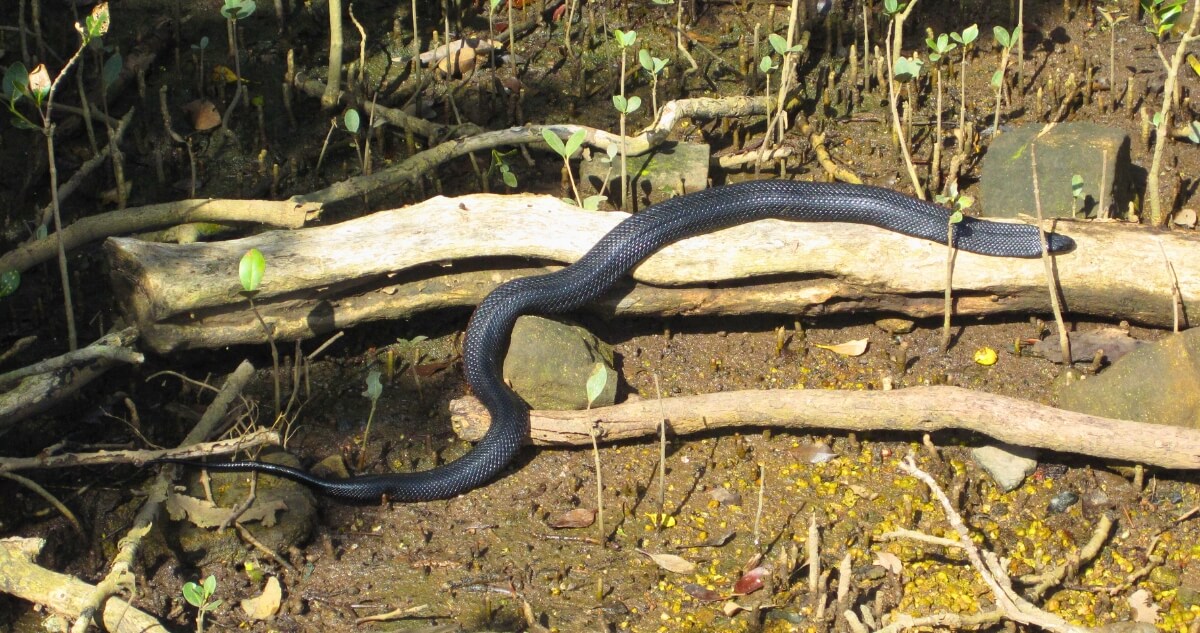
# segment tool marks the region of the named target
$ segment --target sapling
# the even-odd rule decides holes
[[[594,425],[591,431],[596,478],[598,537],[601,542],[605,542],[607,538],[604,526],[604,515],[602,491],[603,487],[597,439],[599,432],[599,427]],[[608,383],[609,375],[607,367],[602,363],[596,362],[586,384],[587,406],[589,410],[594,402],[600,397]]]
[[[62,240],[62,225],[54,142],[56,126],[51,117],[55,94],[59,84],[92,41],[103,36],[108,30],[110,22],[108,3],[102,2],[94,7],[82,25],[74,24],[81,39],[79,46],[53,80],[43,63],[29,71],[22,62],[16,62],[7,68],[0,83],[0,89],[8,109],[13,116],[12,122],[15,127],[40,131],[46,140],[52,214],[56,234],[57,256],[64,297],[65,316],[67,324],[69,350],[74,351],[79,347],[74,317],[65,247]],[[35,124],[20,112],[17,104],[25,98],[33,103],[41,122],[40,126]],[[44,221],[38,232],[43,235],[46,230]]]
[[[947,220],[947,253],[945,269],[944,296],[944,317],[941,349],[943,353],[949,349],[951,338],[951,317],[953,308],[952,297],[952,282],[954,255],[955,231],[956,225],[962,222],[964,210],[968,209],[973,203],[973,199],[969,196],[959,194],[956,182],[952,182],[949,187],[949,195],[937,194],[934,200],[940,204],[948,205],[953,209]]]
[[[551,148],[563,158],[565,168],[574,197],[574,201],[578,206],[583,207],[583,201],[580,196],[570,165],[570,157],[579,150],[586,137],[586,131],[582,129],[575,131],[568,139],[565,144],[554,131],[548,128],[543,128],[542,134],[545,141]]]
[[[925,200],[925,191],[916,172],[911,155],[908,138],[901,124],[898,108],[898,94],[896,90],[896,82],[907,83],[917,80],[923,63],[916,56],[912,58],[897,57],[895,65],[889,65],[888,72],[889,104],[892,116],[894,134],[896,135],[904,163],[914,189],[915,195],[920,199]],[[890,42],[888,42],[887,58],[891,59]]]
[[[641,97],[634,96],[627,99],[625,83],[627,58],[627,51],[635,43],[637,34],[634,30],[626,32],[619,29],[614,29],[614,37],[621,50],[620,83],[620,95],[613,95],[613,103],[620,115],[619,120],[619,129],[621,137],[621,173],[622,195],[622,208],[628,211],[632,208],[632,201],[627,164],[628,144],[626,133],[626,124],[627,116],[637,110],[641,104]]]
[[[491,164],[486,175],[489,179],[493,173],[499,173],[501,180],[506,187],[510,189],[514,188],[518,186],[518,182],[517,178],[505,160],[506,157],[512,154],[517,150],[502,152],[492,148],[491,153]],[[488,182],[487,177],[484,182]]]
[[[1071,177],[1072,209],[1072,217],[1075,217],[1081,208],[1080,204],[1084,198],[1084,181],[1081,175],[1075,174]]]
[[[1164,213],[1161,205],[1159,185],[1159,174],[1161,167],[1163,150],[1166,144],[1167,132],[1171,127],[1171,112],[1177,88],[1179,70],[1186,55],[1188,45],[1200,37],[1197,30],[1200,25],[1200,0],[1196,0],[1193,4],[1191,17],[1187,30],[1180,38],[1172,58],[1168,60],[1163,53],[1160,44],[1156,44],[1156,51],[1167,73],[1163,91],[1163,100],[1160,110],[1152,119],[1157,131],[1152,160],[1147,177],[1146,196],[1150,203],[1150,222],[1156,226],[1165,225],[1170,213]],[[1161,41],[1171,34],[1188,0],[1141,0],[1141,9],[1151,18],[1151,25],[1145,27]]]
[[[993,135],[1000,135],[999,125],[1006,71],[1011,50],[1018,37],[1016,30],[1011,33],[1001,26],[997,25],[993,30],[995,40],[1003,47],[998,68],[994,73],[991,79],[991,85],[996,92],[996,102],[993,126]]]
[[[207,36],[202,36],[198,44],[192,44],[191,47],[193,54],[198,54],[197,77],[197,94],[202,95],[205,93],[205,52],[209,45],[210,41]]]
[[[940,166],[942,146],[942,124],[943,104],[942,66],[947,62],[950,51],[957,48],[957,44],[951,41],[948,34],[940,34],[935,39],[932,35],[925,40],[930,51],[928,60],[935,65],[936,81],[935,133],[930,168],[929,190],[940,190]]]
[[[271,350],[273,362],[275,415],[280,415],[282,411],[279,357],[274,338],[274,329],[267,325],[252,298],[257,294],[263,278],[266,264],[264,255],[257,248],[252,248],[244,254],[239,263],[239,279],[243,289],[242,293],[246,298],[251,309],[258,321],[268,341]]]
[[[222,16],[226,18],[230,53],[233,57],[235,66],[235,72],[240,82],[243,76],[241,72],[239,46],[237,34],[237,22],[252,15],[256,9],[255,0],[225,0],[220,12]],[[242,91],[244,105],[249,106],[248,95],[247,91]]]
[[[198,609],[196,629],[197,633],[203,633],[206,614],[220,607],[223,601],[219,599],[212,599],[216,589],[217,582],[214,575],[210,575],[200,583],[189,581],[182,586],[182,595],[187,602]]]
[[[965,88],[966,62],[969,50],[977,38],[979,33],[978,24],[973,24],[960,32],[951,32],[950,37],[961,47],[960,68],[960,108],[958,129],[962,135],[965,131],[965,117],[966,103]],[[965,153],[965,147],[960,147],[960,152]]]
[[[364,432],[360,447],[357,466],[357,470],[361,471],[365,466],[368,439],[371,426],[376,410],[378,401],[382,392],[382,384],[380,380],[380,372],[373,368],[368,374],[366,378],[366,390],[362,395],[370,399],[371,405],[366,426]]]
[[[651,83],[652,109],[654,118],[657,120],[659,113],[659,109],[657,103],[657,85],[658,77],[670,62],[670,59],[663,59],[652,56],[649,51],[645,49],[640,49],[638,57],[641,67],[650,75]]]

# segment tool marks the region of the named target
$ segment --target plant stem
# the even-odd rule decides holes
[[[999,70],[1000,76],[996,89],[996,102],[993,126],[993,136],[1000,134],[999,124],[1005,80],[1006,70],[1009,57],[1011,50],[1011,45],[1003,47]]]
[[[894,132],[898,140],[905,165],[917,197],[923,201],[927,197],[914,167],[906,138],[900,121],[900,117],[897,106],[897,93],[895,89],[895,84],[893,64],[887,64],[888,77],[889,105],[892,116]],[[891,47],[891,41],[885,38],[887,59],[892,60],[893,54]]]
[[[929,191],[939,191],[941,182],[940,167],[942,148],[942,130],[943,124],[942,115],[943,93],[941,64],[936,67],[936,88],[935,133],[932,151],[929,184]]]
[[[1044,224],[1041,200],[1036,157],[1036,138],[1029,146],[1032,175],[1032,185],[1038,222],[1039,236],[1042,248],[1042,257],[1046,279],[1049,289],[1052,309],[1059,334],[1061,352],[1064,366],[1069,373],[1072,369],[1072,360],[1070,342],[1063,318],[1059,298],[1059,291],[1049,250]]]
[[[626,112],[622,109],[619,120],[619,129],[621,137],[621,167],[622,189],[622,210],[631,211],[632,207],[629,188],[630,184],[627,166],[627,146],[626,125]],[[627,105],[629,103],[625,98],[626,91],[625,86],[627,46],[621,45],[621,96]]]
[[[328,0],[328,5],[330,32],[330,41],[326,88],[321,100],[322,107],[326,109],[332,108],[337,104],[339,99],[342,63],[343,36],[342,29],[342,11],[341,0]],[[417,18],[414,10],[414,23]],[[414,30],[414,40],[417,34]]]
[[[1156,129],[1153,157],[1147,178],[1147,184],[1145,197],[1149,200],[1151,209],[1150,220],[1152,225],[1161,227],[1166,224],[1169,214],[1163,213],[1160,195],[1159,173],[1161,168],[1163,150],[1169,139],[1171,126],[1171,112],[1178,81],[1178,71],[1186,55],[1188,45],[1198,38],[1196,29],[1200,23],[1200,0],[1196,0],[1193,4],[1192,16],[1187,31],[1181,38],[1169,63],[1162,54],[1160,47],[1156,49],[1168,73],[1164,86],[1160,120]]]
[[[952,299],[952,284],[953,266],[956,250],[954,246],[955,224],[951,221],[947,221],[947,251],[945,267],[944,302],[944,317],[941,344],[941,350],[943,354],[947,352],[950,346],[951,338],[951,318],[953,306]]]

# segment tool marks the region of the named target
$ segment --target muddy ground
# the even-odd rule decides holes
[[[1003,556],[1014,579],[1064,564],[1088,541],[1102,515],[1117,523],[1099,556],[1036,602],[1071,622],[1091,626],[1134,618],[1129,595],[1146,588],[1165,631],[1195,631],[1200,621],[1200,531],[1195,520],[1175,521],[1200,502],[1196,474],[1150,471],[1138,490],[1132,470],[1077,456],[1046,453],[1039,471],[1017,490],[1002,494],[967,454],[984,439],[964,433],[939,433],[928,439],[897,433],[794,435],[749,428],[745,432],[670,439],[667,449],[665,506],[658,504],[658,445],[644,441],[601,449],[606,525],[556,530],[549,525],[570,509],[597,507],[591,451],[528,449],[499,481],[450,501],[358,507],[322,501],[313,537],[268,555],[246,543],[207,559],[181,553],[171,524],[144,549],[134,603],[180,631],[195,627],[195,610],[182,599],[183,583],[214,574],[221,605],[206,618],[208,628],[260,630],[347,630],[361,618],[400,609],[405,613],[361,629],[423,630],[847,630],[841,612],[867,605],[875,614],[975,613],[993,604],[988,589],[960,553],[909,541],[881,543],[879,535],[899,527],[950,536],[951,528],[927,489],[896,467],[906,453],[954,492],[979,544]],[[1009,352],[1015,340],[1046,335],[1035,315],[956,321],[954,347],[941,354],[939,323],[919,322],[914,333],[890,335],[871,323],[882,315],[800,322],[787,318],[583,321],[619,352],[623,398],[761,388],[875,389],[945,383],[1049,403],[1060,366]],[[701,72],[684,75],[668,29],[674,10],[594,1],[580,8],[579,32],[599,34],[576,60],[561,47],[563,24],[552,20],[520,35],[517,68],[502,61],[465,79],[437,79],[417,91],[403,83],[379,98],[397,106],[415,93],[416,114],[449,124],[448,92],[454,89],[460,116],[490,130],[529,121],[576,122],[616,131],[610,96],[617,90],[616,47],[600,43],[604,27],[638,30],[641,44],[674,61],[659,98],[754,92],[762,83],[729,70],[755,64],[741,49],[757,24],[782,32],[787,9],[764,3],[698,3],[689,30]],[[372,426],[366,471],[423,469],[467,450],[450,430],[446,403],[465,392],[454,344],[468,314],[451,313],[348,332],[311,370],[311,390],[288,447],[306,467],[337,454],[353,465],[369,409],[362,382],[389,346],[421,337],[417,376],[403,364],[386,386]],[[310,96],[296,98],[297,128],[290,127],[278,88],[289,48],[303,69],[325,64],[324,4],[297,9],[282,36],[267,5],[241,23],[250,96],[262,96],[263,124],[243,109],[232,126],[238,143],[201,160],[199,197],[288,197],[357,174],[360,166],[347,136],[339,132],[316,170],[330,118]],[[133,84],[110,107],[115,114],[139,107],[125,151],[132,177],[131,207],[187,197],[187,153],[164,136],[156,97],[165,85],[180,130],[183,105],[197,97],[199,40],[210,38],[205,70],[225,62],[225,25],[215,4],[181,6],[143,1],[114,4],[111,43],[127,51],[159,31],[169,36],[146,76],[144,97]],[[237,348],[156,357],[138,370],[120,370],[67,406],[8,434],[4,455],[32,455],[65,438],[75,445],[174,445],[208,398],[170,378],[145,379],[164,368],[215,384],[244,358],[269,367],[265,348]],[[149,470],[123,467],[33,474],[81,518],[83,538],[39,497],[13,482],[0,482],[0,533],[48,538],[44,565],[95,583],[140,505]],[[826,130],[831,153],[871,183],[905,190],[908,180],[889,138],[888,113],[876,87],[854,106],[823,103],[819,82],[856,34],[856,2],[842,24],[815,24],[796,111]],[[1093,65],[1099,82],[1108,75],[1109,32],[1091,4],[1028,3],[1023,83],[1003,109],[1005,124],[1040,121],[1036,89]],[[1117,84],[1134,77],[1136,106],[1110,108],[1114,93],[1104,87],[1066,107],[1067,119],[1094,121],[1129,131],[1132,162],[1143,171],[1151,161],[1137,107],[1155,109],[1162,83],[1161,66],[1142,19],[1116,23]],[[993,24],[1013,24],[1008,3],[922,1],[910,21],[904,51],[922,50],[925,29],[940,33],[978,23],[984,33],[968,60],[966,104],[979,129],[990,126],[994,95],[988,83],[998,58],[990,33]],[[8,364],[18,366],[65,350],[57,270],[31,269],[0,311],[0,349],[31,333],[47,341]],[[39,136],[7,126],[2,131],[4,239],[23,239],[49,185],[37,166]],[[84,292],[79,304],[81,340],[92,340],[120,311],[106,294],[105,263],[91,247],[70,256]],[[849,555],[848,597],[818,616],[805,562],[810,520],[818,527],[820,568],[829,571]],[[404,45],[412,38],[408,8],[364,2],[353,9],[368,30],[369,54]],[[462,159],[415,188],[372,195],[372,208],[392,208],[439,190],[453,195],[481,189]],[[1193,205],[1200,150],[1174,141],[1166,149],[1172,208]],[[521,191],[562,193],[556,158],[539,148],[535,165],[510,158]],[[252,621],[237,603],[262,592],[263,580],[246,563],[283,581],[282,611],[271,621]],[[762,133],[763,120],[701,125],[701,135],[718,151]],[[111,175],[99,177],[64,208],[67,221],[110,206]],[[31,631],[43,616],[22,601],[0,596],[0,627]],[[65,8],[41,14],[47,43],[60,54],[74,45]],[[70,174],[88,154],[83,132],[61,139],[59,169]],[[403,132],[381,131],[375,160],[398,161],[409,151]],[[798,135],[799,158],[786,164],[789,177],[825,179]],[[761,589],[735,597],[735,581],[756,564],[769,569]],[[465,6],[457,32],[487,36],[486,12]],[[863,338],[871,342],[864,356],[843,357],[815,346]],[[256,165],[263,144],[284,175],[275,186],[265,185]],[[677,554],[697,566],[686,574],[665,570],[645,554]],[[108,395],[127,392],[141,411],[140,429]],[[250,394],[264,405],[271,399],[270,374],[261,371]],[[210,81],[204,94],[224,108],[234,89]],[[839,573],[820,577],[820,596],[834,601]],[[21,58],[15,37],[5,33],[3,64]],[[500,80],[518,73],[525,96],[506,94]],[[323,221],[335,222],[364,212],[358,207],[331,209]],[[986,346],[1000,351],[996,365],[976,364],[975,353]],[[1188,92],[1197,79],[1187,69],[1181,121],[1191,120]],[[1066,491],[1080,501],[1058,513],[1049,504]],[[913,150],[921,163],[929,155],[930,136],[924,131]],[[933,117],[926,87],[915,119]],[[649,84],[640,76],[630,88],[650,103]],[[422,13],[424,40],[442,21]],[[975,195],[976,166],[963,179],[963,192]],[[1164,333],[1133,327],[1134,336],[1154,340]],[[348,35],[347,61],[357,56],[357,38]],[[896,359],[903,342],[908,361],[900,371]],[[1068,322],[1081,331],[1105,324]],[[750,176],[717,175],[717,184]]]

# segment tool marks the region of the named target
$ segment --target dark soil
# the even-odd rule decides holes
[[[361,618],[410,608],[392,621],[360,626],[393,630],[728,630],[815,631],[846,627],[840,613],[866,604],[881,614],[975,613],[993,605],[989,590],[960,553],[909,541],[881,542],[879,535],[902,527],[950,537],[953,531],[927,489],[896,467],[907,453],[951,491],[978,542],[1004,558],[1014,579],[1069,562],[1089,539],[1101,514],[1118,524],[1098,558],[1038,603],[1074,623],[1090,626],[1133,618],[1130,593],[1146,588],[1166,631],[1195,631],[1200,618],[1200,534],[1195,517],[1176,522],[1200,501],[1195,473],[1151,473],[1152,482],[1137,490],[1131,470],[1078,456],[1044,453],[1039,471],[1017,490],[1001,493],[968,454],[987,439],[959,432],[920,437],[889,432],[800,436],[749,428],[743,433],[669,439],[664,506],[658,506],[658,445],[648,442],[602,447],[605,526],[555,530],[548,525],[571,508],[596,508],[593,452],[528,449],[499,481],[450,501],[358,507],[322,501],[315,535],[270,557],[245,542],[223,557],[183,558],[165,516],[139,561],[136,604],[181,631],[194,626],[195,609],[181,599],[182,584],[213,574],[222,605],[208,616],[207,626],[256,630],[348,630]],[[1049,403],[1060,366],[1010,352],[1016,340],[1047,335],[1038,315],[1012,320],[955,320],[954,346],[941,354],[939,323],[920,323],[912,334],[890,335],[862,318],[798,323],[789,317],[586,322],[618,350],[625,398],[771,388],[858,389],[950,384]],[[309,370],[310,389],[288,445],[306,467],[333,455],[355,465],[371,403],[363,395],[365,377],[392,345],[402,359],[372,421],[366,471],[421,470],[465,452],[450,430],[446,403],[465,392],[455,347],[466,313],[352,331]],[[262,98],[262,124],[252,107],[234,110],[233,137],[217,150],[215,136],[193,135],[200,160],[198,197],[289,197],[360,173],[349,134],[336,130],[317,171],[330,117],[313,97],[297,96],[291,127],[278,89],[289,49],[300,67],[324,77],[327,25],[324,2],[297,8],[281,35],[268,2],[240,26],[249,95]],[[457,114],[487,130],[534,121],[576,122],[616,131],[610,100],[620,81],[614,46],[575,44],[579,58],[565,54],[561,21],[523,33],[516,46],[522,63],[483,68],[467,79],[437,79],[418,89],[402,75],[379,93],[379,101],[449,125]],[[104,42],[128,52],[157,32],[168,36],[145,76],[144,97],[133,83],[108,108],[114,116],[139,108],[124,148],[133,206],[182,199],[190,183],[187,151],[164,135],[157,94],[165,86],[176,131],[189,129],[179,108],[200,95],[224,110],[235,86],[197,90],[198,42],[208,36],[205,65],[230,65],[219,7],[134,0],[113,6],[113,30]],[[1097,90],[1066,108],[1067,117],[1126,129],[1140,174],[1151,162],[1137,110],[1157,110],[1164,76],[1152,39],[1138,18],[1116,24],[1117,84],[1134,77],[1133,105],[1110,106],[1118,95],[1107,87],[1109,31],[1092,6],[1030,1],[1022,82],[1002,108],[1002,125],[1044,121],[1069,74],[1095,68]],[[171,377],[146,378],[162,368],[215,384],[244,357],[269,368],[266,349],[232,349],[154,358],[143,368],[115,372],[77,401],[8,433],[3,455],[33,456],[49,445],[173,445],[211,398]],[[673,8],[605,0],[584,5],[576,32],[603,38],[603,26],[638,30],[640,46],[673,60],[658,97],[760,94],[761,80],[730,71],[758,65],[745,48],[757,24],[783,32],[788,9],[764,2],[698,3],[689,31],[700,72],[686,73],[673,44]],[[47,538],[45,566],[95,583],[140,506],[149,471],[122,468],[30,474],[76,513],[88,533],[81,539],[47,502],[16,483],[0,479],[0,535]],[[853,105],[832,96],[849,88],[822,89],[830,68],[841,69],[845,46],[861,39],[861,6],[837,2],[845,21],[812,24],[811,52],[798,70],[803,89],[792,117],[825,129],[830,152],[868,182],[905,190],[909,182],[891,141],[888,108],[876,86]],[[904,54],[925,50],[923,33],[982,27],[966,72],[968,118],[987,129],[994,109],[992,24],[1013,24],[1008,3],[921,1],[908,28]],[[0,133],[2,239],[15,244],[48,199],[41,136],[5,125]],[[20,366],[66,349],[56,269],[28,270],[17,294],[0,302],[0,351],[30,333],[45,341],[7,365]],[[95,249],[72,254],[82,341],[93,340],[120,312],[106,293],[105,267]],[[368,33],[368,55],[395,56],[412,38],[408,3],[364,3],[353,8]],[[478,192],[469,162],[446,165],[418,188],[372,194],[370,210],[394,207],[427,195]],[[1192,144],[1171,142],[1166,151],[1165,198],[1173,210],[1192,205],[1200,155]],[[272,622],[250,621],[238,602],[263,590],[247,563],[283,581],[283,608]],[[543,150],[536,165],[510,156],[521,190],[562,194],[557,159]],[[112,175],[103,171],[64,206],[65,222],[111,206]],[[701,124],[698,135],[719,151],[762,134],[764,120]],[[61,58],[76,45],[64,6],[42,11],[46,42]],[[0,595],[0,629],[31,630],[44,616],[21,601]],[[84,132],[58,137],[60,183],[91,155]],[[403,131],[382,128],[373,151],[380,164],[403,159],[408,151]],[[788,177],[825,179],[802,136],[794,135],[798,158],[785,165]],[[464,35],[487,36],[487,12],[465,5],[450,28]],[[810,520],[819,530],[822,614],[809,587]],[[763,590],[733,596],[741,572],[758,564],[770,569]],[[251,391],[250,418],[271,408],[271,374],[264,370]],[[672,553],[697,564],[685,575],[661,569],[643,553]],[[869,338],[866,354],[847,358],[816,346]],[[913,153],[928,170],[932,127],[918,124]],[[648,124],[649,85],[640,74],[629,87],[645,101],[631,128]],[[4,65],[21,58],[15,34],[0,30]],[[362,204],[334,207],[323,219],[329,223],[364,213]],[[853,575],[844,602],[834,602],[844,556]],[[913,118],[919,124],[934,117],[928,82]],[[1050,500],[1069,490],[1082,499],[1064,512],[1049,511]],[[516,73],[527,90],[519,100],[495,80]],[[436,15],[421,15],[422,41],[444,25]],[[115,393],[129,394],[141,414],[136,427]],[[980,365],[974,354],[985,346],[1000,351],[996,365]],[[347,62],[357,58],[358,37],[347,22]],[[952,90],[945,105],[949,131],[960,107]],[[1177,121],[1191,120],[1188,76]],[[971,196],[979,173],[973,164],[960,185]],[[99,64],[89,52],[83,72],[94,82]],[[720,547],[689,547],[732,532]],[[277,184],[259,162],[281,165]],[[836,458],[812,464],[823,444]],[[1163,333],[1134,328],[1136,338],[1157,339]],[[899,557],[902,575],[886,571],[890,557]],[[729,601],[745,607],[736,616],[721,613]],[[718,174],[716,185],[750,176]],[[72,80],[61,100],[76,104]],[[155,20],[182,17],[177,30]],[[1153,561],[1148,574],[1121,583]],[[1080,331],[1104,324],[1069,323]]]

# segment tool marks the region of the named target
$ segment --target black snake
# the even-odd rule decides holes
[[[523,314],[553,314],[574,310],[598,298],[635,266],[666,245],[685,238],[760,219],[869,224],[942,244],[947,240],[948,212],[942,207],[878,187],[789,181],[756,181],[704,190],[656,204],[618,224],[577,262],[552,273],[513,280],[499,286],[483,300],[471,318],[465,334],[463,368],[470,387],[491,414],[491,426],[482,440],[458,460],[424,472],[361,475],[339,480],[323,479],[293,468],[267,463],[247,461],[202,464],[184,460],[165,460],[221,471],[256,471],[299,481],[330,497],[347,502],[377,502],[383,497],[396,501],[422,501],[453,497],[489,482],[509,463],[529,435],[528,405],[502,381],[501,368],[513,323]],[[1036,226],[991,222],[965,217],[953,230],[956,248],[984,255],[1027,258],[1041,256],[1042,246]],[[1050,253],[1069,251],[1075,245],[1069,237],[1052,233],[1046,235]]]

